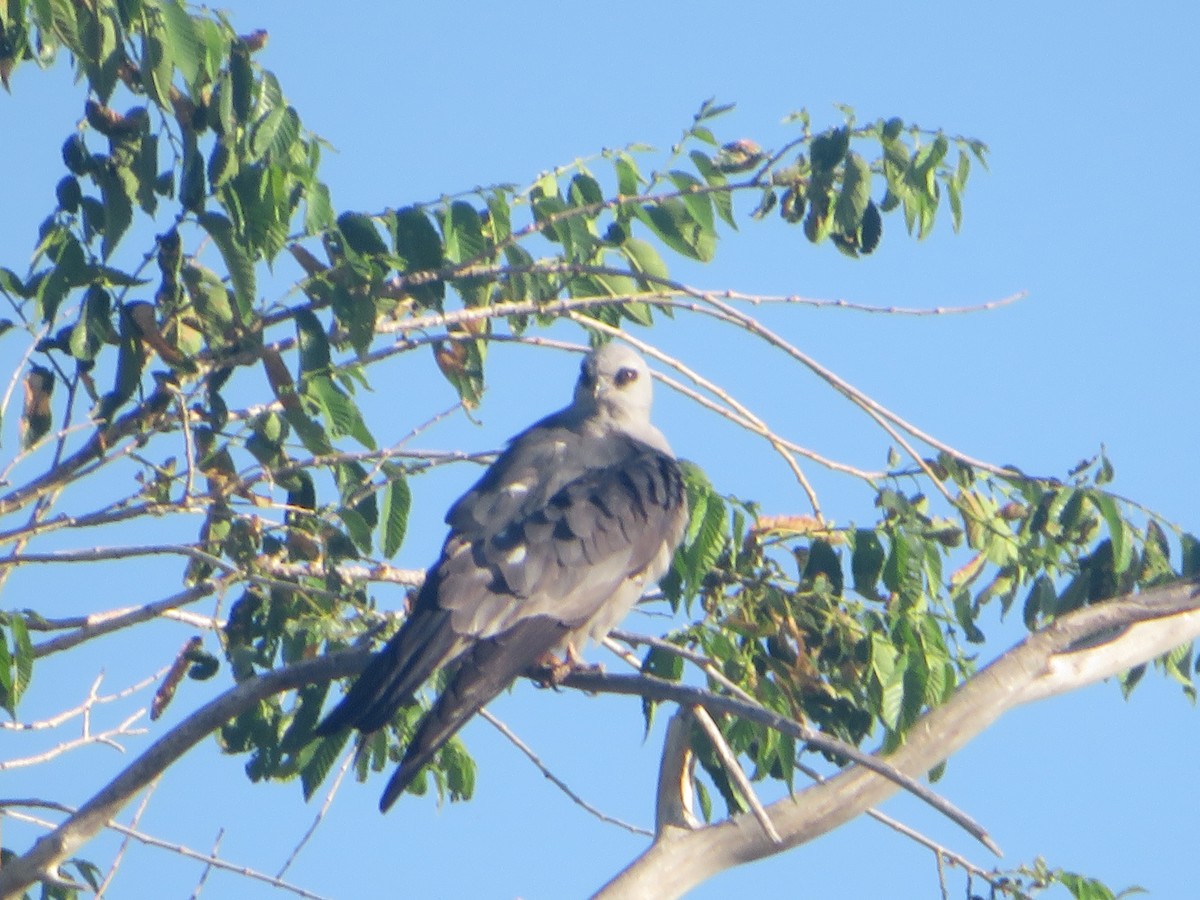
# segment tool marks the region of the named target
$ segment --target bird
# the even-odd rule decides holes
[[[452,736],[521,674],[548,671],[552,682],[582,663],[581,650],[586,641],[600,642],[667,571],[688,523],[688,501],[683,473],[664,435],[651,423],[652,375],[643,357],[625,344],[610,342],[592,350],[583,360],[571,404],[517,434],[479,480],[450,508],[445,518],[450,531],[398,632],[375,654],[339,703],[314,729],[317,736],[334,735],[351,726],[369,734],[390,722],[400,708],[415,704],[417,690],[440,668],[451,671],[449,683],[418,724],[378,804],[385,813]]]

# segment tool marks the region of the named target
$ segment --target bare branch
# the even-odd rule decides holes
[[[121,865],[130,842],[133,836],[131,832],[135,831],[158,785],[157,779],[149,785],[134,815],[119,847],[100,886],[96,889],[95,896],[96,900],[101,900],[114,878]]]
[[[775,844],[782,844],[782,839],[764,808],[753,787],[733,751],[729,746],[716,723],[706,709],[701,706],[697,706],[692,709],[695,719],[705,733],[728,774],[749,806],[752,813],[768,838]]]
[[[233,864],[209,854],[200,852],[184,845],[169,842],[113,821],[103,826],[119,834],[127,835],[145,845],[169,851],[186,858],[202,862],[209,866],[231,872],[253,880],[261,881],[273,887],[284,890],[310,900],[326,900],[322,896],[247,867]],[[63,804],[29,799],[19,800],[0,799],[0,815],[48,829],[56,828],[54,823],[34,816],[16,811],[11,807],[22,806],[51,809],[70,814],[75,814],[75,810]],[[6,890],[3,877],[5,870],[0,870],[0,890]],[[0,894],[6,898],[10,894]]]
[[[1200,577],[1156,587],[1072,612],[1025,639],[959,687],[947,703],[923,715],[907,734],[905,743],[887,758],[896,769],[914,776],[938,765],[1012,707],[1066,690],[1076,689],[1148,660],[1200,634]],[[767,840],[751,816],[740,815],[696,831],[669,831],[595,895],[606,900],[676,897],[720,871],[780,852],[781,848]],[[860,764],[767,808],[788,848],[798,846],[845,823],[895,791],[897,784]]]
[[[30,886],[54,869],[106,826],[125,804],[189,750],[226,721],[271,695],[312,683],[355,674],[365,666],[370,654],[364,650],[352,650],[305,661],[246,680],[214,699],[167,732],[115,778],[22,856],[11,860],[0,872],[0,897],[10,896]]]
[[[226,588],[238,579],[231,576],[223,579],[211,579],[158,601],[135,607],[109,611],[89,616],[86,623],[73,631],[42,642],[34,646],[34,657],[39,658],[63,651],[95,638],[160,616],[171,610],[194,602]]]
[[[282,878],[315,833],[327,814],[336,795],[346,775],[353,764],[357,750],[352,748],[345,757],[333,782],[326,794],[325,798],[318,812],[313,821],[276,874],[276,878]]]
[[[191,900],[196,900],[200,895],[209,875],[214,867],[211,862],[208,862],[202,871],[196,886],[191,895]],[[217,854],[226,830],[222,827],[218,831],[209,854],[210,858],[217,858]]]
[[[691,749],[691,733],[695,707],[685,707],[681,706],[668,722],[656,790],[655,835],[657,840],[668,828],[696,829],[702,824],[694,813],[694,779],[695,757]]]
[[[652,836],[650,831],[615,818],[608,815],[586,801],[550,770],[535,752],[502,721],[485,709],[480,711],[479,715],[494,727],[533,763],[546,779],[550,781],[575,803],[587,812],[603,822],[614,825],[636,834],[647,836]]]

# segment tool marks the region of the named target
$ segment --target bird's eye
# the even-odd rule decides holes
[[[614,380],[618,387],[624,387],[637,380],[639,374],[636,369],[626,367],[619,370],[616,374]]]

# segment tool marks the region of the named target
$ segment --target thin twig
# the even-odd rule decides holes
[[[102,826],[123,835],[127,835],[142,844],[171,852],[192,860],[200,861],[215,868],[234,873],[250,879],[263,882],[271,886],[297,895],[308,900],[329,900],[320,895],[248,867],[237,865],[177,843],[172,843],[113,821]],[[58,827],[53,822],[12,809],[13,806],[32,806],[51,809],[72,815],[77,811],[63,804],[43,801],[0,799],[0,815],[50,830]]]
[[[116,874],[122,862],[133,835],[125,834],[119,847],[100,886],[96,889],[95,900],[101,900]],[[132,829],[136,829],[159,783],[156,778],[148,787],[128,827]]]
[[[206,863],[199,878],[196,886],[191,895],[191,900],[197,900],[200,895],[209,875],[213,869],[212,863]],[[222,826],[218,831],[209,854],[210,857],[216,858],[219,847],[225,834],[225,830]]]
[[[326,815],[345,777],[352,765],[357,751],[353,749],[347,753],[331,786],[326,795],[321,807],[313,821],[276,874],[275,878],[282,878],[314,834]]]
[[[782,838],[772,822],[762,803],[732,750],[721,733],[716,723],[706,709],[696,705],[692,710],[696,721],[704,731],[727,773],[740,791],[766,835],[773,843],[782,844]]]
[[[610,816],[586,801],[550,770],[527,744],[523,741],[504,723],[486,709],[480,711],[479,715],[494,727],[532,762],[544,776],[576,804],[603,822],[620,827],[635,834],[652,837],[651,831]]]

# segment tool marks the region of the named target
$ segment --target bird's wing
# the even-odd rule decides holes
[[[682,534],[687,515],[686,495],[679,466],[670,456],[625,437],[610,438],[624,443],[625,459],[618,465],[592,470],[564,486],[541,507],[491,537],[461,542],[437,566],[438,606],[449,614],[449,630],[471,647],[458,662],[453,680],[421,723],[383,797],[381,808],[386,810],[442,745],[468,720],[517,677],[574,635],[592,632],[595,621],[603,622],[603,632],[620,619],[649,583],[661,577]]]
[[[626,436],[618,435],[581,442],[576,452],[617,460],[605,465],[587,468],[540,504],[494,533],[449,546],[439,566],[439,607],[451,612],[451,626],[458,634],[480,639],[505,631],[522,618],[546,614],[575,629],[586,623],[622,583],[636,576],[652,582],[663,574],[662,547],[669,545],[668,555],[679,541],[686,516],[686,499],[681,472],[675,459]],[[659,571],[645,571],[657,560]]]

